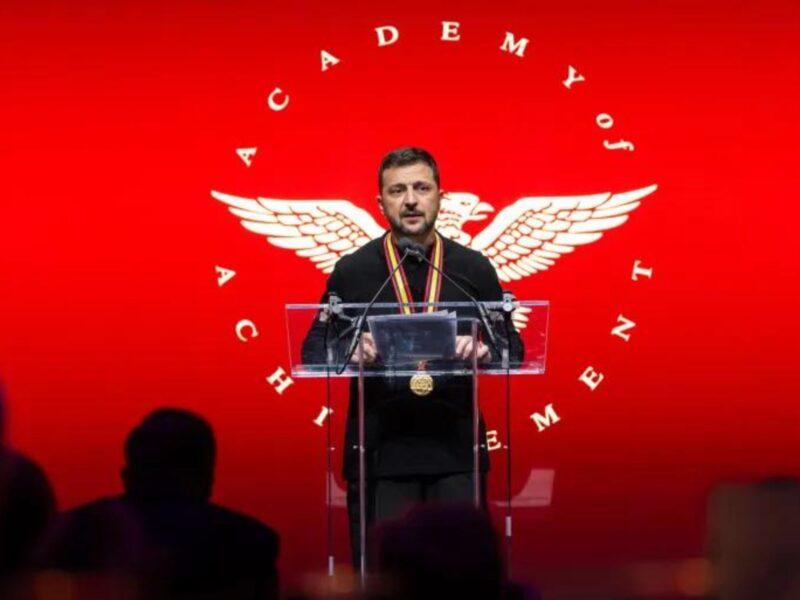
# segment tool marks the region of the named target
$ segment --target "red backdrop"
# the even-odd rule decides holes
[[[796,223],[799,10],[794,2],[611,2],[494,3],[493,7],[407,1],[394,5],[302,3],[288,9],[262,2],[3,3],[0,12],[3,95],[2,299],[0,369],[10,396],[10,440],[46,467],[63,508],[120,490],[121,445],[127,432],[149,409],[164,405],[188,406],[212,420],[221,450],[214,498],[276,525],[284,537],[283,567],[289,573],[323,566],[324,431],[313,423],[322,405],[321,385],[299,381],[279,395],[264,379],[287,362],[283,304],[318,299],[326,277],[311,264],[243,229],[209,191],[281,198],[348,198],[379,218],[374,199],[377,161],[389,148],[410,143],[429,148],[439,160],[445,189],[475,193],[498,209],[523,196],[597,193],[659,184],[625,225],[558,261],[552,269],[509,285],[519,297],[552,301],[548,373],[518,382],[514,410],[515,492],[534,468],[555,470],[551,506],[517,510],[516,560],[519,570],[699,555],[705,494],[716,481],[798,471]],[[540,434],[528,416],[550,402],[562,420]],[[500,50],[506,32],[530,39],[522,58]],[[252,318],[262,335],[246,344],[235,339],[234,324]],[[619,313],[636,322],[629,343],[610,334]],[[400,32],[398,43],[379,48],[374,27],[393,24]],[[277,85],[291,97],[286,111],[270,111],[266,98]],[[606,376],[595,392],[577,379],[590,364]],[[487,417],[503,438],[499,398],[485,398]],[[460,22],[458,43],[440,40],[444,20]],[[630,279],[636,259],[654,270],[652,278]],[[586,78],[569,89],[562,84],[571,64]],[[220,288],[214,266],[234,269],[237,276]],[[234,150],[258,147],[249,169]],[[342,61],[322,73],[322,48]],[[636,145],[633,152],[603,147],[622,138]],[[610,130],[597,126],[601,112],[615,119]],[[492,477],[492,497],[501,498],[502,478]],[[467,225],[474,235],[485,223]]]

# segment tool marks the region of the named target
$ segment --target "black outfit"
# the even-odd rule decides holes
[[[0,597],[5,585],[11,585],[13,579],[32,566],[34,556],[51,520],[55,515],[56,507],[54,495],[47,477],[38,465],[20,453],[0,447]]]
[[[278,577],[276,563],[279,550],[279,537],[275,531],[258,521],[200,498],[141,498],[126,494],[85,504],[62,515],[53,530],[43,556],[43,566],[76,574],[121,573],[133,578],[146,597],[153,598],[272,600],[278,598]]]
[[[420,500],[426,495],[426,487],[434,495],[447,492],[423,485],[456,474],[471,475],[473,467],[472,432],[472,381],[470,377],[436,376],[433,392],[426,396],[416,396],[409,388],[409,377],[365,377],[365,420],[368,521],[375,515],[374,495],[382,480],[392,479],[400,483],[409,483],[409,478],[423,483]],[[334,291],[347,303],[368,303],[389,274],[383,247],[383,237],[368,243],[353,254],[342,257],[337,263],[329,280],[322,302],[326,302],[329,294]],[[484,256],[453,241],[443,238],[443,270],[479,301],[497,301],[502,299],[502,291],[494,268]],[[348,482],[349,499],[357,499],[358,464],[357,381],[354,377],[351,383],[346,433],[343,476]],[[403,265],[414,302],[423,302],[429,265],[408,258]],[[324,362],[325,325],[316,321],[304,342],[303,362]],[[447,280],[442,280],[440,302],[463,302],[469,299]],[[398,303],[391,283],[378,295],[377,302]],[[480,470],[485,473],[490,466],[485,444],[480,445]],[[358,521],[358,511],[351,504],[351,524]],[[474,309],[459,310],[459,316],[476,316]],[[460,500],[471,500],[472,485],[462,486],[468,492]],[[512,352],[519,353],[519,337],[515,334]],[[480,439],[485,439],[485,427],[481,417]],[[378,509],[378,517],[389,516]],[[462,330],[458,334],[469,335],[470,331]]]

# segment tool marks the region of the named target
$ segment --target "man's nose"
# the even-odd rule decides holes
[[[406,193],[404,199],[404,204],[409,205],[415,205],[419,202],[415,192],[413,188],[409,188]]]

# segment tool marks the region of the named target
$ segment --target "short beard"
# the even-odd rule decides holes
[[[415,233],[409,232],[402,223],[402,217],[396,222],[390,221],[391,228],[397,237],[410,237],[421,238],[427,236],[435,227],[436,215],[430,223],[424,215],[423,218],[424,228]]]

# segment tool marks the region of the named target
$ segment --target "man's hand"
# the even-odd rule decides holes
[[[473,348],[473,340],[471,336],[457,336],[455,350],[456,357],[465,360],[471,360]],[[477,356],[478,362],[489,362],[491,358],[489,351],[489,347],[485,343],[478,341]]]
[[[351,362],[358,363],[360,359],[361,346],[363,346],[364,358],[364,362],[367,364],[374,363],[377,358],[377,349],[372,335],[368,332],[363,332],[360,344],[356,346],[356,349],[351,359]]]

